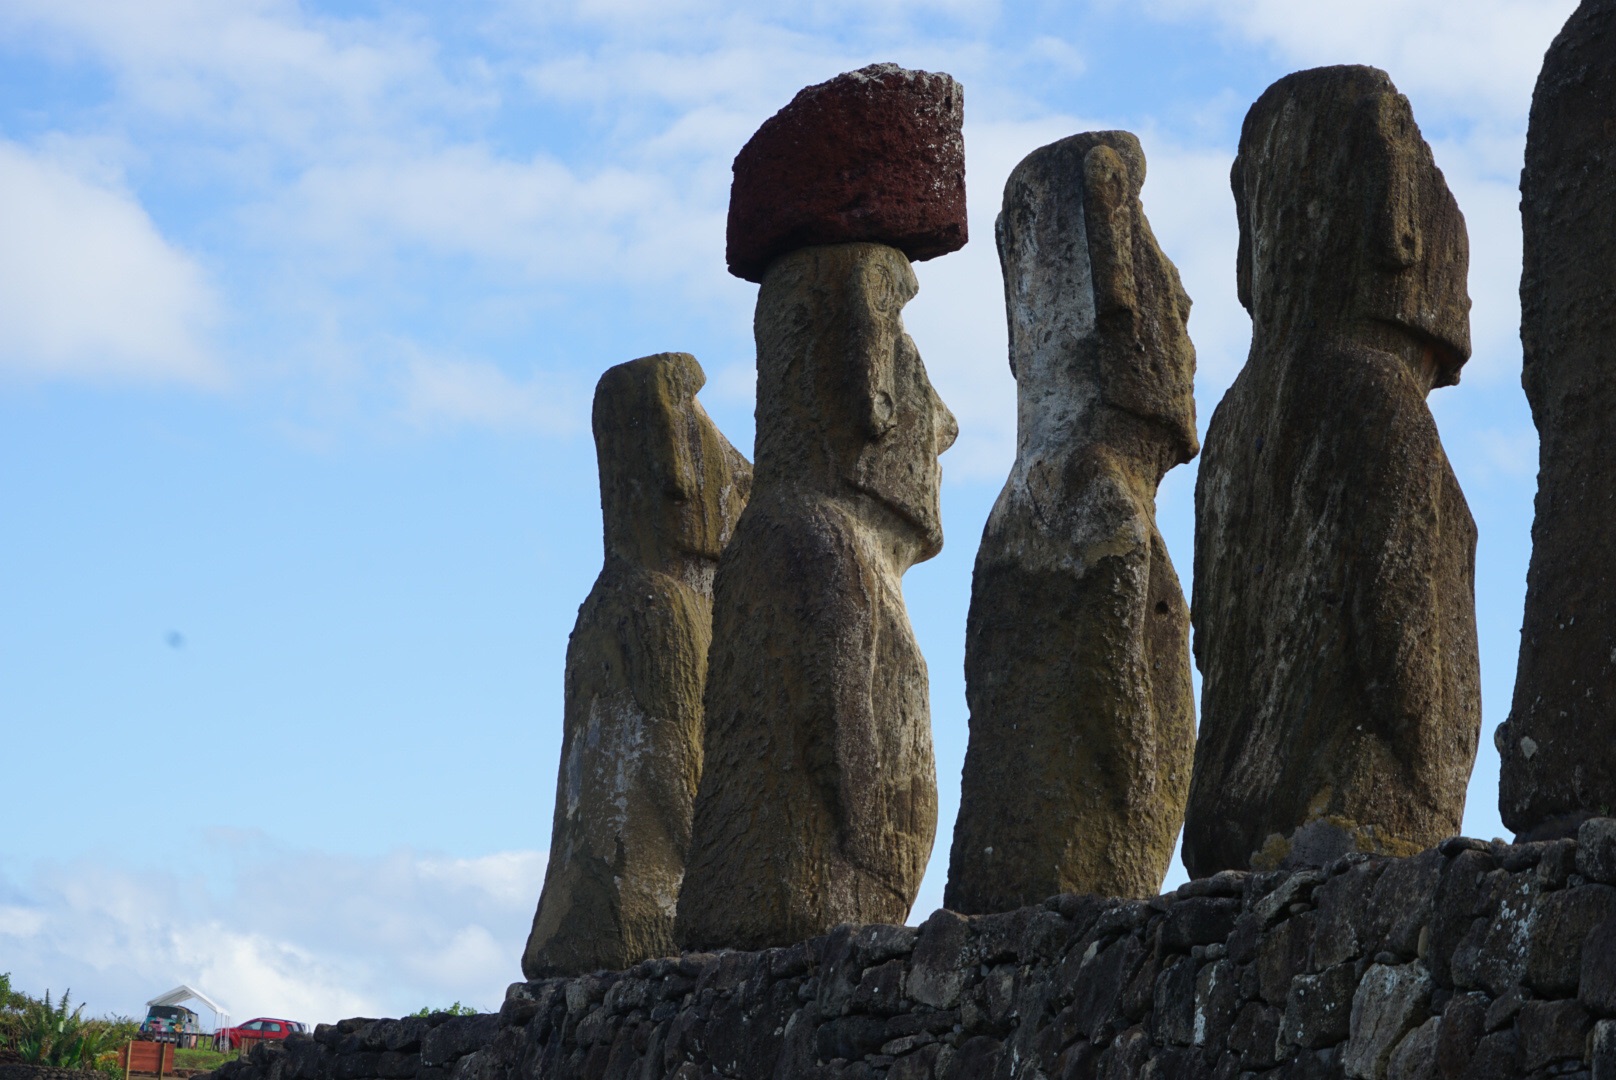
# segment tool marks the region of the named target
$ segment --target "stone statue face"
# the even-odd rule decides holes
[[[1259,327],[1354,336],[1370,326],[1398,328],[1432,349],[1436,385],[1452,384],[1470,353],[1467,236],[1464,219],[1414,120],[1410,106],[1384,73],[1369,67],[1342,66],[1299,72],[1277,81],[1248,112],[1232,177],[1240,228],[1238,268],[1240,298]]]
[[[601,474],[607,549],[655,568],[680,555],[717,560],[732,533],[749,490],[750,468],[718,430],[694,396],[706,379],[698,362],[687,354],[658,354],[614,367],[602,377],[595,398],[594,424]]]
[[[871,244],[870,258],[858,265],[846,297],[856,326],[850,347],[864,371],[865,436],[852,477],[855,486],[887,504],[917,529],[922,538],[922,559],[934,556],[942,547],[940,504],[941,467],[938,459],[958,438],[957,422],[933,388],[915,343],[904,330],[900,311],[919,288],[907,259],[893,248]]]
[[[1018,381],[1018,441],[1022,455],[1084,445],[1097,430],[1087,412],[1096,405],[1118,409],[1155,425],[1151,442],[1170,444],[1164,464],[1191,459],[1198,450],[1193,404],[1194,351],[1186,327],[1190,304],[1175,267],[1157,245],[1138,198],[1145,176],[1145,160],[1136,138],[1126,131],[1082,133],[1041,148],[1022,161],[1009,177],[996,232],[1005,283],[1012,370]]]
[[[850,489],[868,494],[893,511],[918,542],[921,559],[935,555],[942,543],[939,501],[941,469],[937,459],[957,438],[957,424],[932,387],[917,349],[904,330],[900,311],[919,288],[908,259],[896,249],[875,243],[851,243],[804,248],[777,259],[764,278],[756,314],[758,353],[757,468],[761,474],[837,495]]]

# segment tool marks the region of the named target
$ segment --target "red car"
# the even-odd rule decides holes
[[[274,1018],[257,1018],[240,1025],[224,1029],[215,1036],[216,1043],[222,1043],[224,1049],[234,1049],[249,1041],[279,1040],[284,1039],[291,1033],[305,1031],[304,1025],[298,1022]]]

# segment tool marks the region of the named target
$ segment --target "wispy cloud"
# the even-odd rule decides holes
[[[496,1008],[506,985],[519,977],[519,956],[542,881],[545,855],[534,851],[507,852],[476,858],[447,858],[402,850],[374,858],[282,849],[251,835],[228,840],[218,836],[198,855],[214,864],[210,873],[84,860],[39,866],[27,880],[0,882],[12,902],[0,909],[0,954],[18,986],[36,992],[92,987],[91,1011],[133,1014],[152,996],[182,982],[200,987],[225,1005],[238,1021],[260,1014],[323,1022],[350,1015],[392,1015],[458,1000],[487,1009]]]
[[[165,240],[138,201],[126,190],[101,178],[80,173],[70,162],[0,139],[0,370],[23,375],[178,381],[206,385],[219,384],[223,375],[208,346],[207,333],[214,314],[214,296],[198,261]]]
[[[406,363],[401,388],[403,414],[415,425],[427,427],[478,426],[501,430],[566,435],[587,428],[588,400],[573,378],[542,374],[520,382],[495,365],[481,361],[416,355]]]
[[[1385,68],[1405,92],[1425,96],[1444,107],[1472,116],[1524,117],[1544,49],[1577,4],[1575,0],[1373,0],[1314,0],[1303,5],[1287,0],[1146,0],[1145,10],[1163,17],[1207,17],[1252,42],[1268,45],[1301,66],[1362,62]]]

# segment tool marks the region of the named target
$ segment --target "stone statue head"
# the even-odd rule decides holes
[[[754,326],[758,350],[757,467],[759,475],[833,494],[855,491],[868,495],[893,512],[918,544],[917,560],[933,557],[942,547],[939,457],[957,438],[957,422],[932,388],[916,346],[904,330],[900,312],[919,287],[907,257],[884,244],[862,242],[808,247],[781,256],[769,267],[761,286]]]
[[[1050,422],[1030,412],[1063,407],[1084,397],[1147,422],[1168,449],[1162,469],[1190,460],[1199,450],[1193,399],[1195,354],[1186,326],[1191,304],[1175,267],[1158,246],[1138,198],[1145,179],[1145,158],[1136,136],[1120,130],[1078,134],[1036,150],[1019,164],[1007,181],[996,233],[1009,315],[1011,368],[1018,381],[1022,429]]]
[[[1361,66],[1338,66],[1297,72],[1274,83],[1248,111],[1231,177],[1239,221],[1238,290],[1257,328],[1287,333],[1355,334],[1370,328],[1394,328],[1430,348],[1434,386],[1455,384],[1470,353],[1467,234],[1464,219],[1415,122],[1409,103],[1382,70]]]
[[[594,397],[592,423],[597,450],[607,553],[656,569],[664,569],[680,558],[718,559],[732,532],[750,491],[751,467],[718,430],[694,395],[705,384],[705,374],[693,355],[663,352],[608,368],[599,381]]]

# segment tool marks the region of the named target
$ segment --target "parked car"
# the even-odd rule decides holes
[[[250,1041],[279,1040],[294,1032],[301,1033],[307,1031],[303,1023],[282,1019],[260,1017],[237,1026],[224,1029],[216,1034],[216,1043],[222,1043],[222,1049],[234,1049]]]
[[[180,1043],[194,1046],[194,1038],[202,1031],[197,1013],[180,1005],[152,1005],[139,1029],[142,1038],[153,1041]]]

